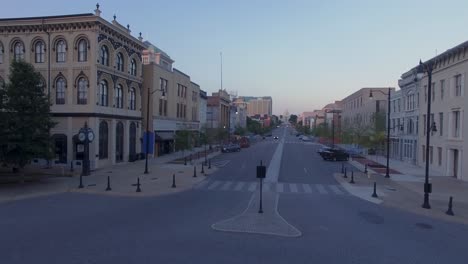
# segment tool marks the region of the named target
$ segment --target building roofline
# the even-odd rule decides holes
[[[181,74],[189,78],[190,80],[190,76],[179,70],[175,68],[173,68],[173,71]]]
[[[50,16],[46,16],[28,17],[10,18],[0,18],[0,22],[3,21],[17,21],[28,20],[47,19],[53,19],[66,18],[81,17],[85,17],[89,16],[91,17],[95,15],[91,13],[81,13],[79,14],[62,15]]]

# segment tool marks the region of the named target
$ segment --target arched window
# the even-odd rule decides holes
[[[4,52],[4,48],[2,43],[0,41],[0,64],[4,63],[3,62]]]
[[[122,53],[119,52],[117,55],[117,60],[116,58],[117,64],[117,70],[120,71],[124,71],[124,59]]]
[[[135,88],[131,88],[130,91],[129,106],[130,110],[136,110],[136,95]]]
[[[64,78],[63,77],[59,77],[56,81],[56,103],[58,105],[65,104],[65,94],[66,82]]]
[[[122,162],[123,160],[123,156],[124,130],[122,122],[118,122],[116,126],[116,133],[115,156],[116,154],[115,158],[116,162]]]
[[[14,60],[17,61],[24,60],[24,51],[25,53],[24,44],[20,41],[16,41],[14,44],[13,48],[14,56]]]
[[[56,48],[56,62],[65,62],[66,60],[66,45],[65,41],[61,39],[62,40],[57,41]]]
[[[136,76],[137,74],[137,67],[135,59],[132,59],[131,62],[130,67],[130,71],[131,75]]]
[[[34,50],[35,54],[35,62],[38,63],[44,63],[45,61],[45,45],[43,41],[37,41],[35,44]]]
[[[102,106],[108,106],[108,83],[106,80],[102,80],[100,83],[99,88],[99,92],[98,96],[99,104]]]
[[[123,89],[121,85],[119,83],[116,87],[115,92],[115,107],[119,108],[123,108]]]
[[[106,121],[101,121],[99,125],[99,159],[107,159],[108,157],[108,125]]]
[[[102,44],[100,51],[100,60],[102,65],[109,66],[109,52],[107,46],[103,45]]]
[[[131,122],[129,132],[129,161],[134,161],[137,159],[136,154],[136,127],[135,122]]]
[[[80,77],[78,81],[77,98],[77,103],[80,104],[87,104],[87,99],[88,83],[87,79],[83,78],[85,77]]]
[[[78,60],[79,62],[83,62],[87,61],[87,40],[85,39],[80,39],[78,43]]]

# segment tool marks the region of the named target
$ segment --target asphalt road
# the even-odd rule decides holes
[[[285,188],[279,197],[278,211],[284,219],[301,231],[302,236],[295,238],[256,234],[221,232],[212,229],[211,224],[239,214],[245,210],[252,194],[247,188],[255,183],[255,167],[261,159],[268,165],[280,141],[268,138],[239,153],[223,154],[218,160],[230,160],[201,187],[181,193],[153,198],[129,198],[69,193],[0,204],[0,263],[10,264],[23,263],[81,263],[272,263],[466,263],[468,258],[467,244],[468,238],[468,227],[435,220],[367,202],[335,189],[336,184],[331,173],[341,168],[339,163],[325,162],[318,158],[315,152],[319,146],[309,143],[296,143],[298,138],[286,134],[278,184]],[[285,133],[282,127],[273,133],[280,136]]]

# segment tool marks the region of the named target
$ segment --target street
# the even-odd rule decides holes
[[[440,221],[365,201],[351,195],[334,179],[333,174],[341,169],[341,162],[323,161],[316,153],[321,146],[313,142],[302,142],[289,132],[289,128],[281,127],[272,132],[280,139],[269,137],[239,152],[222,154],[213,161],[220,169],[190,190],[174,194],[155,197],[117,197],[101,195],[76,193],[66,193],[5,203],[0,204],[0,253],[4,264],[31,263],[68,263],[72,264],[99,263],[324,263],[465,263],[468,256],[466,249],[467,226]],[[261,160],[268,168],[265,184],[264,214],[259,222],[252,213],[250,226],[236,226],[236,217],[256,210],[258,183],[255,172]],[[285,222],[269,222],[270,217],[275,217],[276,211]],[[283,224],[298,232],[291,235],[283,232]],[[221,231],[225,226],[223,221],[229,220],[231,231]]]

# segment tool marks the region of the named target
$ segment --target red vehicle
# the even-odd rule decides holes
[[[243,148],[248,148],[250,145],[249,139],[246,137],[242,137],[239,141],[240,147]]]

